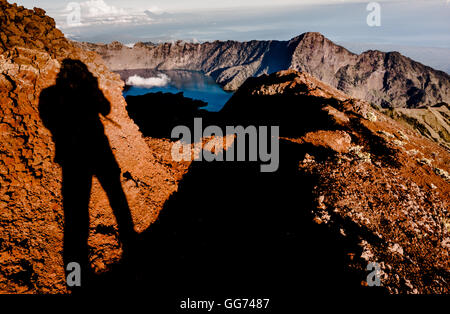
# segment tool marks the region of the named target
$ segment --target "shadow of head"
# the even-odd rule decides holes
[[[98,87],[98,82],[96,77],[90,72],[85,64],[79,60],[69,59],[64,59],[61,64],[60,72],[58,73],[56,81],[56,85],[63,87],[64,86],[69,87],[75,89],[81,89],[94,87]]]
[[[80,160],[80,152],[84,151],[99,152],[104,151],[109,145],[104,134],[104,128],[99,115],[107,116],[111,110],[110,104],[99,87],[97,78],[89,71],[87,66],[82,61],[71,59],[66,59],[62,61],[60,71],[56,78],[56,83],[52,86],[42,91],[40,95],[39,108],[41,118],[44,124],[50,131],[56,146],[56,152],[55,161],[60,163],[71,158],[76,157]]]

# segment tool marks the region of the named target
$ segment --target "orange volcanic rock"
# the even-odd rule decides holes
[[[41,91],[54,85],[63,60],[67,58],[81,60],[98,80],[99,87],[111,106],[111,112],[103,122],[105,133],[121,171],[121,184],[127,198],[136,231],[141,233],[155,220],[166,199],[177,189],[177,182],[186,170],[188,163],[178,164],[174,167],[169,153],[171,146],[170,141],[143,138],[138,128],[128,116],[122,94],[123,83],[117,75],[110,72],[96,54],[73,47],[55,26],[55,22],[40,9],[29,10],[0,1],[0,69],[0,131],[0,291],[11,293],[53,293],[66,291],[64,268],[62,262],[64,220],[61,190],[61,167],[54,161],[55,147],[50,131],[43,125],[38,108]],[[89,207],[91,260],[92,267],[98,272],[106,270],[110,264],[118,260],[121,254],[116,221],[106,196],[98,181],[94,178]]]
[[[295,95],[299,96],[303,95],[326,98],[332,98],[342,100],[349,98],[344,93],[326,84],[307,73],[294,70],[284,70],[266,77],[263,85],[262,86],[258,80],[247,82],[245,88],[249,90],[251,95],[276,95],[280,94]],[[253,81],[256,86],[251,86]]]
[[[314,146],[323,147],[329,149],[338,153],[344,153],[348,152],[351,144],[351,139],[350,135],[343,131],[329,131],[319,130],[321,131],[311,132],[307,133],[302,139],[304,143],[310,144]]]

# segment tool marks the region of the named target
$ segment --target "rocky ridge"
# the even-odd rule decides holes
[[[355,241],[360,249],[347,249],[349,267],[362,270],[371,262],[380,263],[382,285],[391,293],[448,293],[450,240],[449,215],[450,176],[449,151],[425,138],[408,126],[403,125],[375,110],[367,102],[348,97],[340,91],[321,82],[307,74],[290,70],[247,80],[226,105],[222,111],[226,118],[244,125],[254,125],[256,121],[280,126],[281,147],[289,145],[289,157],[300,177],[289,183],[298,187],[297,194],[313,195],[310,208],[309,202],[301,202],[297,211],[310,211],[315,224],[325,225],[334,232],[334,237]],[[311,189],[303,191],[305,180],[312,180]],[[304,114],[307,106],[316,108]],[[280,168],[283,167],[283,150],[281,156]],[[363,286],[368,284],[362,279]]]
[[[404,107],[413,108],[423,106],[432,106],[442,102],[450,103],[450,79],[448,74],[433,69],[408,58],[396,52],[367,51],[359,55],[353,53],[329,40],[319,33],[305,33],[288,41],[251,41],[247,42],[225,41],[217,41],[198,44],[182,42],[158,44],[146,43],[137,43],[132,49],[118,42],[107,44],[74,43],[81,47],[98,52],[111,70],[149,69],[170,70],[176,69],[201,71],[212,77],[227,90],[236,90],[247,78],[289,69],[306,72],[353,97],[363,99],[377,106],[390,107]]]

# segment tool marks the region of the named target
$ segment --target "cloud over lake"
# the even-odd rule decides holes
[[[167,86],[170,82],[170,78],[165,74],[160,73],[157,77],[144,78],[140,76],[136,75],[131,76],[127,79],[126,84],[129,85],[144,87],[150,88],[151,87],[160,87]]]

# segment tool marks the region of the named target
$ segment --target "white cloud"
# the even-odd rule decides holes
[[[104,0],[91,0],[84,2],[80,3],[81,7],[87,11],[87,16],[90,17],[115,16],[125,15],[126,13],[124,9],[113,6],[108,5]]]
[[[137,75],[132,76],[127,79],[126,84],[129,85],[144,87],[150,88],[151,87],[160,87],[168,85],[170,81],[170,78],[165,74],[160,74],[156,77],[144,78]]]
[[[79,3],[75,2],[69,3],[65,9],[63,16],[66,17],[66,21],[59,23],[62,29],[74,27],[83,27],[95,25],[105,25],[128,24],[147,24],[152,22],[152,18],[147,15],[143,10],[135,9],[125,9],[113,5],[109,5],[105,0],[90,0]],[[78,20],[73,20],[74,16],[78,16]]]

